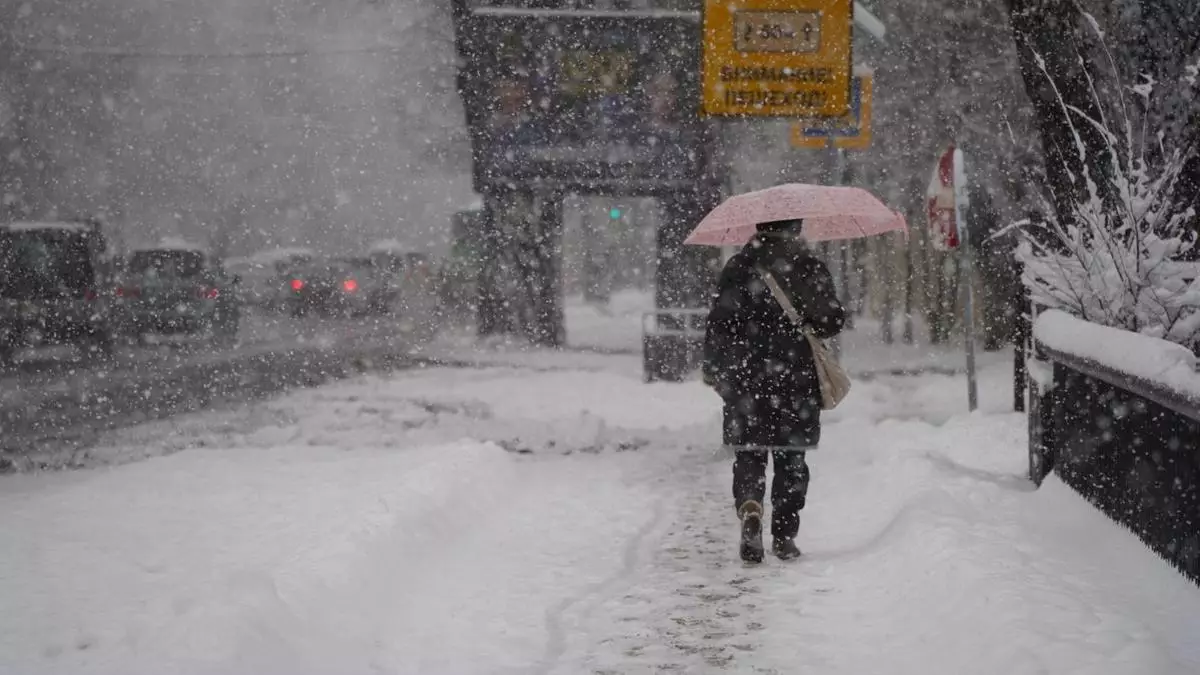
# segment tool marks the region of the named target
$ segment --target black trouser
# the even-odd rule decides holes
[[[810,475],[803,450],[798,448],[794,450],[737,450],[733,468],[733,493],[736,507],[740,508],[744,502],[752,500],[762,504],[765,494],[768,455],[773,456],[774,470],[771,492],[772,519],[771,534],[778,538],[792,538],[796,536],[799,525],[799,511],[804,508]]]

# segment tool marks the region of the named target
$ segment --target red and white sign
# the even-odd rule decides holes
[[[945,250],[958,248],[959,236],[956,223],[954,183],[954,165],[953,161],[955,146],[953,142],[940,156],[934,168],[926,194],[927,202],[927,214],[931,233],[935,247]]]

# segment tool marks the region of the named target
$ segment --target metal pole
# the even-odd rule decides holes
[[[967,375],[968,383],[968,410],[974,412],[978,406],[978,397],[976,373],[974,321],[973,257],[970,245],[966,216],[966,212],[969,207],[964,156],[961,149],[956,149],[953,156],[954,172],[955,216],[962,254],[962,262],[960,277],[965,285],[964,324]]]
[[[842,154],[836,146],[836,141],[832,133],[827,138],[827,147],[832,153],[832,171],[831,184],[835,186],[841,185],[843,174]],[[842,352],[841,335],[834,337],[831,341],[831,348],[835,361],[841,362]],[[836,290],[840,300],[844,300],[845,294],[844,289],[845,281]],[[845,261],[843,257],[842,262],[845,268]],[[852,322],[848,315],[847,322]],[[832,254],[829,259],[832,263]]]
[[[883,278],[878,287],[883,290],[883,299],[881,329],[881,339],[884,344],[893,344],[894,340],[893,330],[896,300],[893,288],[897,276],[896,257],[890,247],[877,244],[871,261],[877,266],[881,259],[883,263],[881,270]]]
[[[915,338],[913,311],[914,313],[915,275],[915,258],[914,254],[915,236],[910,233],[905,239],[905,249],[904,254],[906,278],[905,283],[904,310],[904,317],[902,338],[904,343],[910,345],[914,344]]]
[[[840,300],[846,309],[846,318],[845,329],[854,330],[856,318],[856,308],[853,301],[853,294],[851,288],[851,272],[852,258],[850,245],[844,241],[839,243],[840,251],[840,266],[839,270],[840,286]]]

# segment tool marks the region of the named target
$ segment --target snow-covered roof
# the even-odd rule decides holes
[[[92,226],[86,223],[74,222],[34,222],[17,222],[0,224],[0,228],[7,229],[13,231],[26,231],[57,230],[75,232],[86,232],[91,231]]]

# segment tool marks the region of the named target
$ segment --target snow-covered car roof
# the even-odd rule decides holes
[[[384,240],[375,243],[368,249],[369,253],[379,253],[406,254],[414,252],[411,247],[405,246],[396,240]]]
[[[316,255],[312,249],[301,247],[289,247],[259,251],[248,258],[253,261],[265,264],[270,264],[286,260],[297,257],[315,257]]]
[[[180,239],[167,238],[154,245],[147,245],[132,247],[130,253],[158,251],[185,251],[208,255],[208,250],[203,246]]]
[[[24,222],[0,223],[0,228],[18,232],[25,231],[51,231],[55,230],[71,232],[91,232],[93,228],[90,224],[79,222],[41,222],[31,221]]]
[[[265,269],[271,266],[269,263],[257,259],[242,257],[237,257],[233,258],[227,258],[224,262],[226,269]]]

